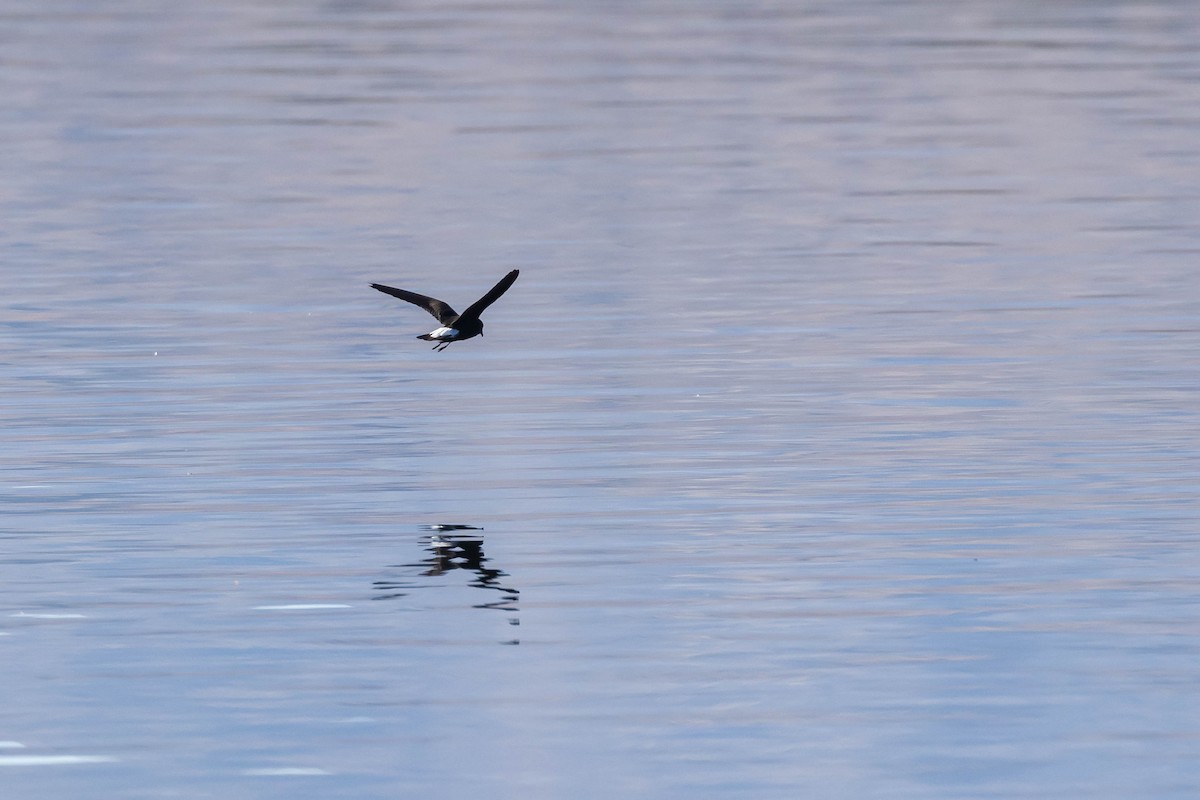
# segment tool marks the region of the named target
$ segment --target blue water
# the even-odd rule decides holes
[[[1200,13],[1189,3],[820,3],[467,4],[319,3],[10,3],[0,9],[4,159],[0,161],[0,687],[0,785],[6,798],[832,798],[1195,797],[1200,790],[1199,425]],[[369,289],[373,281],[431,294],[463,308],[515,266],[522,277],[484,316],[486,334],[436,353],[415,337],[435,324],[422,310]]]

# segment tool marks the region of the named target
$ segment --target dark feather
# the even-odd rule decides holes
[[[446,325],[454,321],[458,315],[449,305],[440,300],[409,291],[375,283],[371,283],[371,287],[377,290],[421,307],[437,319],[441,324]]]
[[[488,292],[464,311],[458,318],[459,321],[478,319],[482,312],[499,298],[512,286],[519,274],[519,270],[513,269]]]

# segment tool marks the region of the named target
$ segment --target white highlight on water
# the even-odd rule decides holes
[[[0,755],[0,767],[13,766],[52,766],[116,762],[117,759],[108,756],[86,755]]]
[[[333,774],[325,770],[319,768],[299,767],[281,767],[279,768],[272,768],[250,769],[243,771],[243,774],[249,776],[321,776]]]

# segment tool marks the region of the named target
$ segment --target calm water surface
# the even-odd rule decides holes
[[[1200,371],[1200,12],[1192,2],[431,3],[333,2],[88,3],[11,0],[0,8],[0,277],[0,378],[4,444],[0,466],[0,780],[5,798],[1013,798],[1195,798],[1200,790],[1200,448]],[[433,327],[423,311],[368,289],[374,280],[468,304],[513,266],[522,278],[486,315],[487,335],[436,354],[412,337]]]

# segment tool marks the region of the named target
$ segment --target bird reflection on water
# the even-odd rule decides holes
[[[463,525],[434,525],[426,528],[431,534],[420,539],[426,554],[420,561],[394,566],[405,571],[406,577],[375,581],[373,585],[378,592],[373,599],[384,600],[407,596],[420,589],[431,588],[436,584],[418,581],[417,577],[438,578],[450,576],[457,570],[465,570],[473,574],[468,586],[496,593],[486,602],[472,604],[472,608],[500,610],[515,614],[518,610],[519,590],[504,585],[500,582],[509,576],[504,571],[487,566],[489,561],[483,550],[483,537],[480,529]],[[519,626],[519,619],[514,615],[507,620],[510,626]],[[520,640],[512,639],[504,644],[518,644]]]

